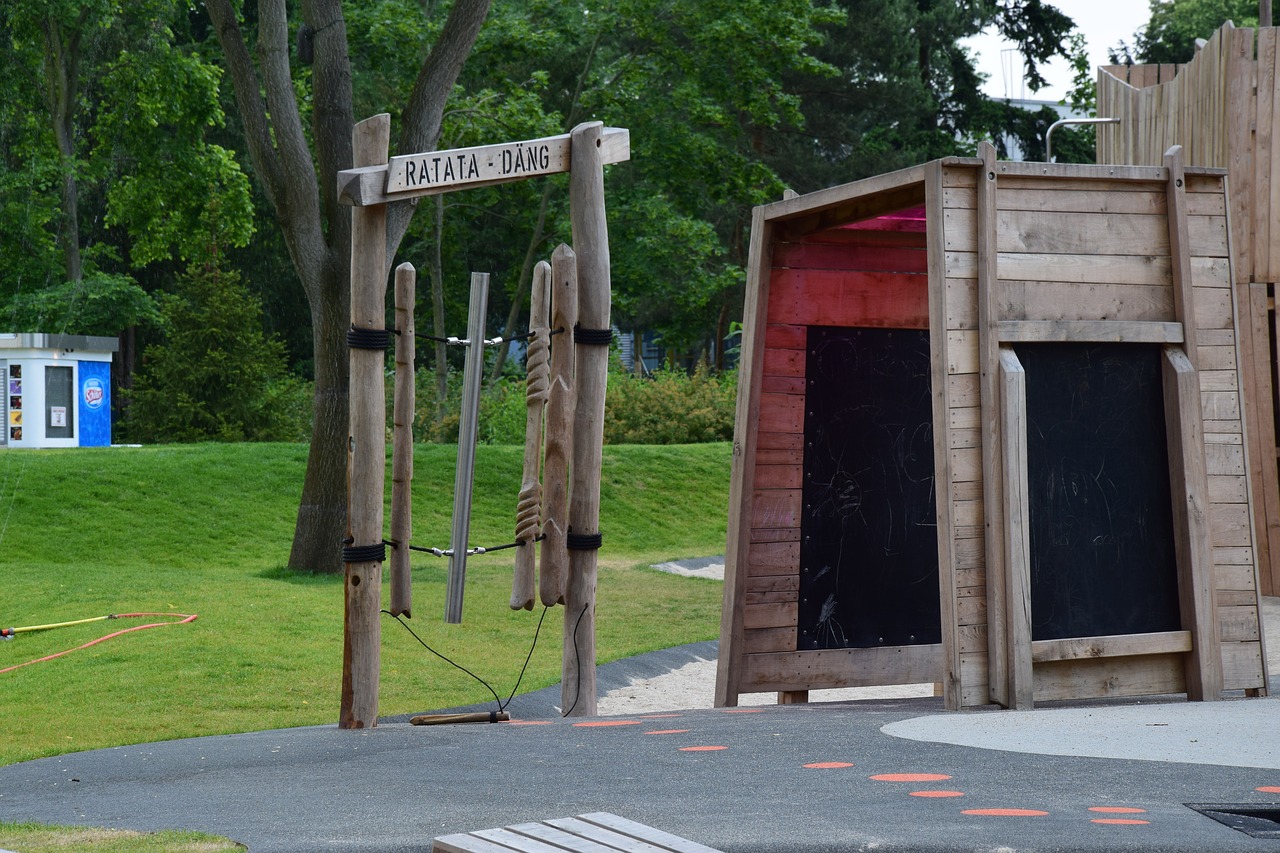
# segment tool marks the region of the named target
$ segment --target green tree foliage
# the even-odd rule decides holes
[[[1229,19],[1238,27],[1254,27],[1258,25],[1259,4],[1253,0],[1151,0],[1151,19],[1136,35],[1132,58],[1125,56],[1129,49],[1121,47],[1121,58],[1144,64],[1188,62],[1194,56],[1196,39],[1207,39]]]
[[[214,246],[244,246],[253,230],[247,182],[231,152],[208,139],[223,123],[218,91],[219,68],[202,59],[184,35],[188,7],[172,0],[21,0],[0,0],[0,185],[6,189],[0,207],[0,255],[6,274],[0,284],[0,314],[7,324],[47,331],[115,335],[156,315],[145,292],[164,282],[170,259],[200,259]]]
[[[943,156],[972,153],[980,139],[990,139],[1000,145],[1001,136],[1013,130],[1025,147],[1034,149],[1051,119],[1046,115],[1029,115],[1005,103],[986,98],[981,91],[982,80],[961,40],[993,28],[1020,46],[1027,59],[1025,69],[1029,86],[1034,90],[1043,80],[1038,67],[1055,56],[1071,58],[1073,21],[1059,9],[1039,0],[858,0],[845,22],[828,27],[815,56],[841,72],[834,76],[792,72],[787,84],[800,95],[805,124],[802,129],[783,127],[765,137],[764,158],[795,191],[807,192]]]
[[[127,430],[132,439],[149,442],[191,441],[298,440],[308,433],[306,391],[298,380],[286,377],[283,345],[262,333],[261,305],[242,283],[238,274],[211,266],[195,268],[175,281],[175,290],[159,299],[164,339],[145,348],[134,390],[130,391]]]

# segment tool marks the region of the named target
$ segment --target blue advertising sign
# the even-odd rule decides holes
[[[110,363],[81,361],[79,365],[79,388],[80,446],[109,446],[111,442],[111,420]]]

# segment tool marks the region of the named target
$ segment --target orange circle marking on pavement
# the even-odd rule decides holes
[[[1138,819],[1106,818],[1091,819],[1091,823],[1106,825],[1149,825],[1150,821]]]
[[[1264,793],[1280,793],[1280,786],[1260,786],[1255,789],[1256,791]]]
[[[892,773],[869,776],[869,778],[874,781],[897,782],[920,782],[943,781],[951,779],[953,777],[944,774],[922,773]]]
[[[1092,812],[1114,814],[1136,814],[1145,813],[1146,809],[1132,807],[1098,806],[1088,808]]]
[[[585,721],[572,724],[577,727],[611,727],[622,726],[639,725],[642,723],[637,720],[598,720],[594,721]]]
[[[984,809],[975,809],[963,810],[962,814],[977,816],[1004,816],[1013,817],[1024,816],[1028,817],[1045,816],[1050,814],[1046,811],[1030,809],[1006,808],[988,808]]]
[[[665,735],[686,733],[691,730],[686,729],[671,729],[667,730],[656,730],[643,732],[647,735]]]
[[[963,792],[950,790],[923,790],[910,792],[911,796],[926,798],[950,798],[964,796]]]
[[[710,745],[706,746],[689,746],[680,748],[681,751],[699,752],[704,751],[716,751],[725,750],[729,747],[720,745]]]
[[[827,762],[816,762],[804,764],[804,767],[810,769],[837,769],[851,767],[855,765],[851,762],[831,761]]]

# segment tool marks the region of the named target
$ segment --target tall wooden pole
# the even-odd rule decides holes
[[[572,233],[578,273],[578,321],[575,387],[578,402],[575,409],[569,525],[570,562],[565,596],[564,649],[562,665],[562,705],[566,716],[594,716],[596,712],[595,616],[598,543],[590,540],[600,534],[599,513],[604,413],[609,351],[607,341],[593,340],[593,335],[606,336],[610,327],[610,262],[603,182],[603,126],[598,121],[577,126],[571,133],[570,197]]]
[[[343,676],[339,728],[363,728],[377,725],[380,654],[380,606],[382,562],[369,553],[382,543],[385,469],[385,401],[383,383],[385,349],[349,348],[350,371],[348,465],[348,552],[345,556]],[[355,330],[385,330],[386,244],[386,205],[374,205],[352,209],[351,294],[351,323]],[[353,129],[353,164],[357,167],[388,163],[390,114],[380,114],[357,124]]]
[[[411,572],[409,544],[411,539],[411,490],[413,471],[413,425],[415,406],[414,364],[415,358],[414,310],[415,306],[416,272],[410,263],[402,263],[395,270],[395,326],[397,333],[395,344],[395,385],[393,414],[392,503],[390,532],[395,548],[391,554],[390,614],[411,617]]]

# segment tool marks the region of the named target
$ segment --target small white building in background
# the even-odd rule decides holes
[[[0,438],[0,448],[57,448],[107,446],[111,445],[111,361],[118,348],[117,338],[33,333],[0,333],[0,369],[7,386],[2,402],[3,434]]]

